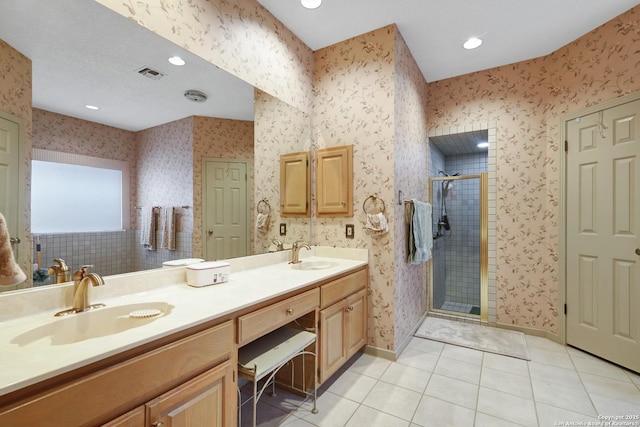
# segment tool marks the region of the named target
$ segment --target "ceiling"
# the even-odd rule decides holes
[[[14,0],[0,2],[0,38],[31,59],[33,71],[33,107],[133,131],[137,131],[194,115],[253,121],[253,87],[197,56],[93,1],[83,0]],[[200,90],[209,96],[205,103],[195,103],[182,96],[189,89]],[[136,73],[141,67],[150,67],[166,75],[162,79],[153,80]],[[188,62],[180,68],[170,64],[168,57],[178,55]],[[84,108],[86,104],[99,106],[100,110],[94,111]]]
[[[488,130],[479,130],[477,131],[471,131],[463,133],[457,133],[439,136],[435,136],[429,137],[429,142],[435,145],[445,157],[449,156],[465,154],[482,153],[488,153],[488,148],[483,148],[477,147],[478,143],[484,143],[488,142]]]
[[[324,0],[319,8],[310,11],[302,7],[299,0],[257,0],[314,51],[347,39],[393,23],[397,25],[426,80],[430,82],[547,55],[640,3],[636,0],[395,0]],[[470,51],[463,49],[462,45],[469,37],[479,37],[485,42],[477,49]]]
[[[83,0],[14,0],[0,2],[0,38],[30,58],[33,64],[33,107],[133,131],[139,130],[193,115],[249,120],[253,120],[253,90],[251,86],[93,1]],[[395,22],[428,82],[532,58],[550,53],[639,3],[635,0],[446,0],[326,0],[317,10],[306,10],[300,6],[299,0],[258,0],[314,51],[321,48]],[[191,88],[208,94],[206,103],[194,103],[185,99],[183,93]],[[470,35],[484,38],[484,45],[473,51],[466,51],[460,46]],[[141,67],[150,67],[166,74],[161,80],[152,80],[136,73]],[[180,54],[188,63],[182,67],[169,65],[167,57]],[[100,111],[91,111],[83,107],[87,104],[99,105]]]

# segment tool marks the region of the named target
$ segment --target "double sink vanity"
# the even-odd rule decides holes
[[[235,426],[237,421],[237,360],[239,348],[285,325],[308,323],[316,329],[318,344],[318,385],[324,381],[366,344],[368,264],[368,250],[315,247],[301,255],[301,264],[288,264],[289,251],[279,252],[229,260],[232,272],[228,282],[201,288],[186,285],[186,267],[179,267],[106,277],[104,286],[92,288],[91,303],[105,303],[103,308],[56,318],[55,313],[68,307],[72,302],[73,284],[0,295],[0,325],[2,364],[0,372],[0,426],[57,426],[61,425],[154,426],[170,425],[209,426]]]

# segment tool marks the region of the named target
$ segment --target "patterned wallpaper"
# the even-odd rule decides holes
[[[266,233],[256,232],[253,247],[254,253],[262,253],[266,251],[276,249],[270,243],[276,238],[289,245],[295,241],[299,241],[307,243],[311,241],[310,217],[304,218],[280,217],[280,155],[287,153],[309,151],[311,147],[310,122],[309,115],[260,90],[255,90],[254,116],[255,136],[255,203],[265,198],[271,207],[270,226]],[[280,223],[285,223],[287,227],[287,236],[280,236],[279,229]],[[255,204],[251,210],[254,221],[257,214]]]
[[[404,201],[397,198],[400,190],[403,194],[403,199],[416,199],[427,202],[429,193],[428,184],[429,156],[426,107],[427,103],[427,85],[401,34],[396,27],[395,46],[395,94],[394,183],[394,198],[388,202],[394,207],[395,226],[394,231],[394,253],[395,349],[403,348],[403,340],[410,336],[412,329],[428,310],[428,273],[431,261],[417,265],[411,265],[406,263],[407,249],[407,218]]]
[[[369,344],[380,348],[393,350],[395,345],[394,325],[396,316],[394,304],[394,241],[396,225],[394,203],[394,138],[395,116],[394,112],[395,92],[395,26],[389,26],[333,45],[315,52],[313,140],[315,148],[353,144],[354,177],[353,182],[354,199],[353,204],[354,216],[350,218],[314,218],[314,244],[343,247],[366,248],[370,250],[369,334]],[[364,202],[371,194],[383,199],[386,205],[385,212],[391,231],[383,236],[368,236],[363,229],[366,217],[362,207]],[[355,224],[355,239],[346,239],[344,232],[346,224]]]
[[[252,192],[254,179],[254,122],[196,116],[193,120],[193,249],[193,257],[202,257],[203,250],[202,209],[202,159],[206,157],[210,158],[233,159],[246,161],[249,173],[248,190]],[[251,243],[253,240],[253,218],[250,214]],[[252,207],[254,202],[250,202],[249,213],[256,212]]]
[[[548,56],[441,81],[429,83],[428,115],[430,128],[445,128],[483,121],[497,121],[497,322],[545,330],[558,334],[558,262],[559,144],[561,116],[627,94],[640,90],[640,81],[637,77],[637,53],[640,49],[640,7],[636,7]]]
[[[193,192],[193,166],[194,162],[193,149],[193,117],[183,119],[157,126],[141,131],[136,134],[138,149],[138,160],[137,197],[136,206],[193,206],[194,199]],[[177,232],[193,233],[193,208],[178,210]],[[138,219],[140,212],[136,211],[134,218]]]
[[[25,144],[24,149],[25,154],[23,166],[26,177],[30,177],[32,120],[31,102],[32,98],[31,60],[0,39],[0,111],[8,113],[23,120],[25,128],[24,140]],[[23,228],[20,234],[21,240],[18,251],[18,262],[28,277],[26,283],[31,283],[31,255],[30,210],[30,181],[28,178],[25,183],[25,194],[22,195],[24,207],[21,219]],[[24,287],[21,285],[15,285],[16,289]],[[3,290],[11,290],[11,287],[4,287]]]
[[[96,0],[101,4],[155,32],[182,47],[264,91],[279,98],[305,112],[309,112],[311,107],[312,66],[313,58],[311,50],[255,0],[150,0],[146,1]]]

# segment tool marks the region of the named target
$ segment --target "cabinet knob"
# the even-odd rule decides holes
[[[288,315],[292,315],[294,311],[292,308],[288,308],[286,311],[287,316]]]
[[[164,423],[160,421],[157,421],[153,423],[150,425],[153,427],[163,427],[164,425]]]

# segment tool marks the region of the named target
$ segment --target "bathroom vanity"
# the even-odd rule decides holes
[[[231,261],[231,276],[229,282],[203,288],[193,288],[186,285],[185,267],[106,278],[106,285],[96,289],[91,302],[103,302],[107,307],[77,314],[72,327],[63,319],[52,319],[60,307],[0,323],[3,370],[0,374],[0,425],[58,426],[63,425],[150,426],[172,425],[234,426],[237,418],[237,348],[299,318],[314,322],[318,335],[318,383],[324,381],[366,344],[368,260],[367,251],[315,247],[302,256],[302,263],[293,266],[285,262],[289,252],[260,255]],[[163,313],[155,318],[131,319],[123,314],[138,305],[144,308],[156,307]],[[116,288],[125,288],[129,291],[119,295]],[[119,319],[111,322],[109,315]]]

